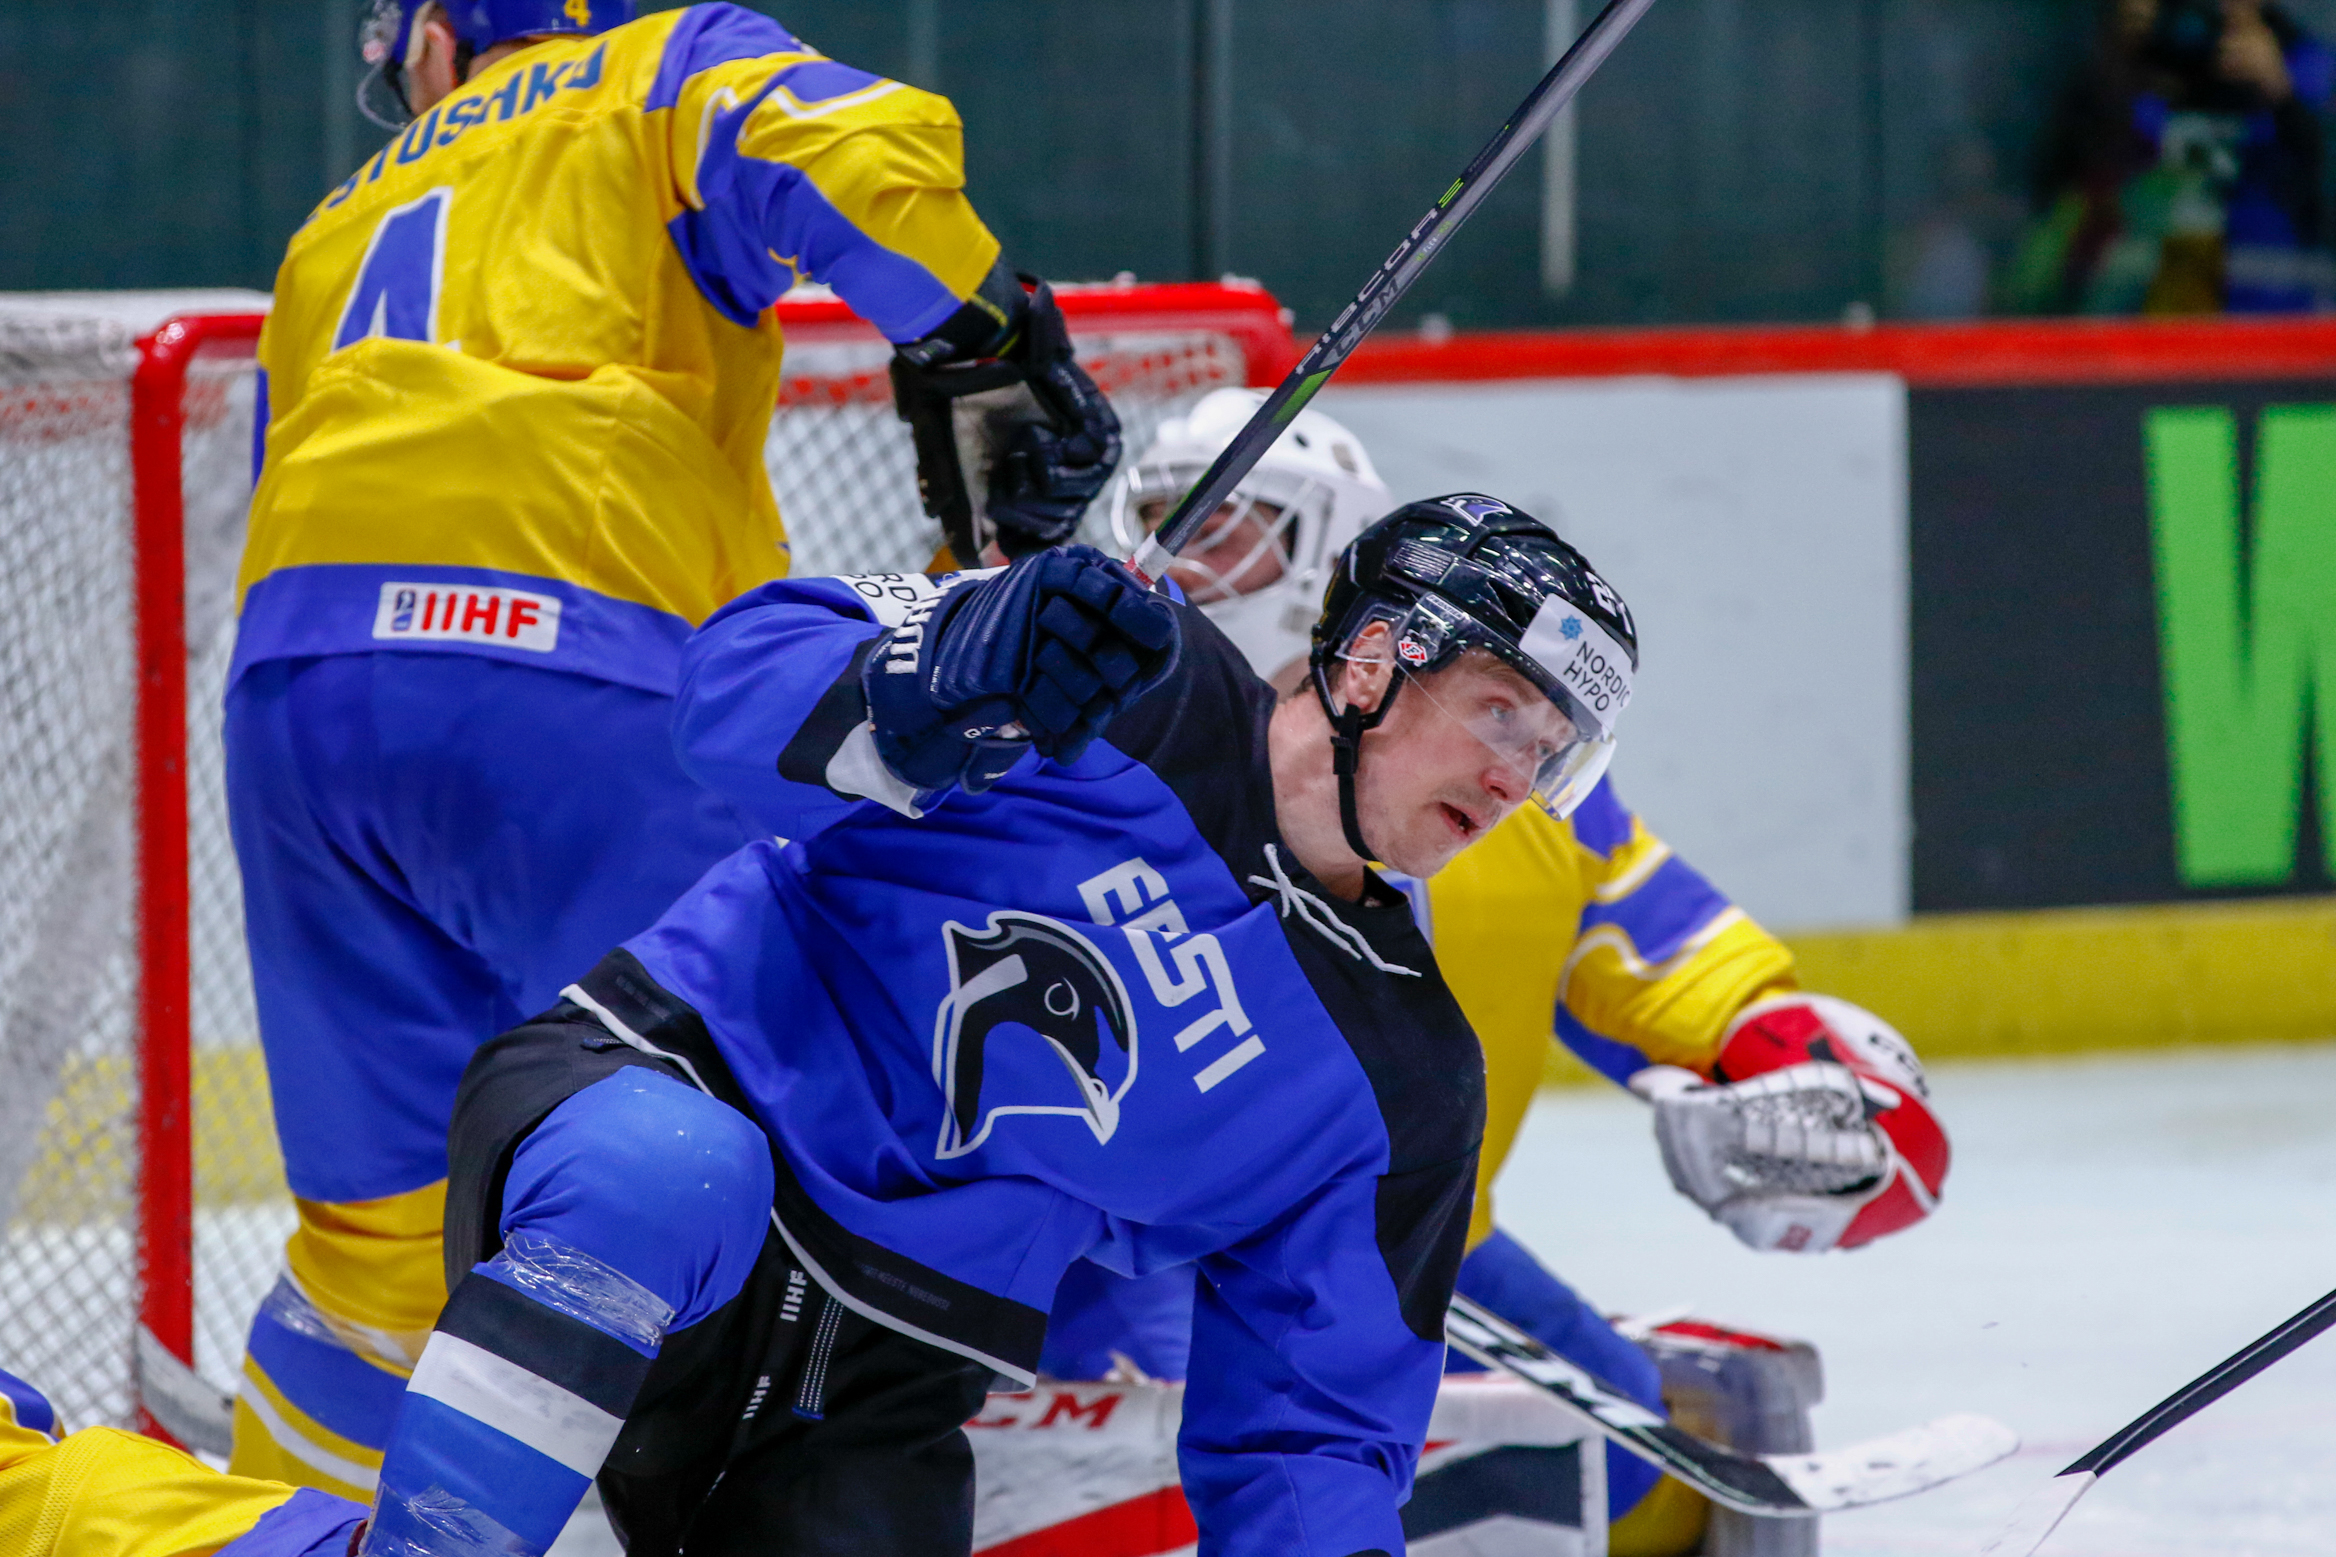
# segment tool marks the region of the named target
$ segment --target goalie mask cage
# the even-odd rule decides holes
[[[142,335],[103,299],[0,299],[0,677],[0,1365],[48,1392],[66,1428],[100,1423],[165,1430],[196,1447],[221,1453],[250,1316],[278,1273],[293,1214],[275,1143],[242,930],[240,889],[226,822],[219,714],[233,638],[233,587],[250,487],[258,313],[181,314]],[[887,345],[832,297],[795,294],[778,305],[788,345],[767,460],[800,574],[922,569],[942,543],[917,501],[910,437],[891,409]],[[1079,356],[1119,410],[1131,459],[1164,419],[1215,387],[1274,384],[1297,355],[1279,305],[1254,284],[1059,285]],[[1100,502],[1084,538],[1106,542]]]

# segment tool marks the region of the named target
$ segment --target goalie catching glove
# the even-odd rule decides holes
[[[1003,570],[960,575],[878,642],[862,674],[878,755],[894,776],[922,791],[987,790],[1030,749],[1065,765],[1074,762],[1114,716],[1165,680],[1178,657],[1179,631],[1173,608],[1120,564],[1090,546],[1070,546],[1027,556]]]
[[[1935,1209],[1950,1162],[1949,1142],[1928,1105],[1927,1082],[1910,1045],[1885,1022],[1849,1002],[1821,995],[1789,994],[1755,1002],[1738,1015],[1724,1036],[1709,1080],[1673,1066],[1649,1066],[1631,1079],[1631,1088],[1655,1104],[1657,1141],[1673,1185],[1753,1249],[1809,1252],[1853,1248],[1918,1222]]]
[[[968,301],[930,336],[898,347],[891,365],[896,410],[912,431],[923,508],[938,521],[959,564],[971,567],[989,559],[992,543],[1006,560],[1069,540],[1118,465],[1121,454],[1120,424],[1108,401],[1075,358],[1066,323],[1049,287],[1035,277],[1008,271],[1001,262]]]

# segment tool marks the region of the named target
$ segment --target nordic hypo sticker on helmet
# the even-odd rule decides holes
[[[1612,728],[1632,696],[1633,663],[1620,643],[1584,611],[1569,601],[1553,599],[1544,602],[1524,635],[1523,648],[1537,663],[1554,668],[1557,680],[1576,699],[1578,715],[1591,722],[1601,736]],[[1596,593],[1621,604],[1601,580],[1584,568],[1585,577]]]

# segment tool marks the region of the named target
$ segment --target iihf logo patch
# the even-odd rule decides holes
[[[563,604],[557,596],[501,587],[423,582],[389,581],[381,585],[372,635],[376,640],[445,642],[459,641],[548,653],[557,649]]]
[[[935,1155],[946,1160],[980,1148],[999,1119],[1013,1115],[1060,1115],[1082,1119],[1099,1143],[1110,1141],[1119,1123],[1120,1103],[1136,1078],[1138,1057],[1133,1007],[1115,969],[1093,944],[1071,926],[1035,913],[992,911],[985,933],[952,921],[942,927],[953,987],[936,1012],[933,1070],[946,1104]]]
[[[1407,636],[1398,641],[1396,651],[1399,658],[1407,664],[1415,667],[1424,666],[1429,658],[1427,649],[1414,639]]]

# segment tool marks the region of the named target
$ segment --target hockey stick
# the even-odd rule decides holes
[[[2330,1293],[2161,1401],[2082,1456],[2024,1500],[2008,1525],[1982,1550],[1982,1557],[2026,1557],[2037,1550],[2070,1510],[2102,1475],[2183,1421],[2219,1399],[2336,1324],[2336,1292]]]
[[[1678,1428],[1468,1299],[1455,1294],[1447,1313],[1448,1343],[1480,1363],[1515,1374],[1594,1425],[1600,1432],[1720,1505],[1759,1517],[1794,1518],[1858,1507],[1919,1492],[1983,1467],[2013,1452],[2019,1441],[2011,1429],[1984,1416],[1954,1414],[1886,1437],[1828,1452],[1755,1456],[1738,1454]]]
[[[1171,561],[1365,337],[1406,292],[1436,254],[1604,62],[1654,0],[1611,0],[1402,241],[1176,506],[1164,523],[1138,547],[1128,566],[1147,582],[1157,582]]]

